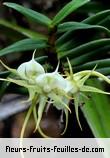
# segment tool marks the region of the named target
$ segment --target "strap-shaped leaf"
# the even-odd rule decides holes
[[[6,2],[3,4],[9,7],[14,9],[27,17],[29,17],[35,21],[43,25],[48,26],[50,25],[51,21],[49,18],[42,14],[32,10],[24,7],[15,3],[12,3]]]
[[[81,22],[85,23],[92,24],[97,24],[108,16],[110,15],[110,10],[107,10],[100,12],[94,15],[89,17]]]
[[[45,48],[46,46],[46,41],[42,40],[27,39],[25,39],[20,41],[19,41],[1,50],[0,51],[0,56],[6,55],[12,53],[21,52],[29,50],[33,50],[38,48],[39,49]]]
[[[109,67],[105,67],[97,69],[97,71],[105,75],[110,75],[110,65]]]
[[[107,95],[95,93],[92,93],[91,96],[92,96],[91,99],[88,100],[86,99],[81,100],[86,103],[85,104],[81,109],[82,110],[87,121],[95,137],[100,138],[109,138],[110,136],[110,125],[109,127],[110,119],[110,111],[109,100],[107,96]],[[102,83],[101,83],[97,80],[89,80],[91,81],[87,82],[88,84],[93,86],[97,86],[97,88],[104,90]]]
[[[100,57],[104,58],[102,57],[106,55],[105,54],[110,50],[110,45],[105,46],[107,45],[103,46],[97,49],[86,53],[80,56],[80,55],[77,57],[71,60],[69,61],[71,61],[71,65],[74,66],[82,65],[81,66],[83,69],[83,65],[81,64],[84,64],[90,61],[97,60],[95,59],[99,57],[99,53],[100,53]],[[88,68],[91,69],[90,67],[86,67],[87,70]],[[64,65],[69,65],[67,63]]]
[[[68,41],[64,43],[56,43],[57,50],[58,52],[65,51],[66,51],[73,48],[74,47],[76,46],[72,43],[74,43],[74,40],[69,40],[71,41]]]
[[[72,57],[73,58],[78,56],[84,54],[93,50],[95,50],[103,46],[109,45],[110,43],[110,39],[105,38],[105,39],[96,40],[89,42],[85,44],[82,44],[82,45],[75,48],[71,50],[63,52],[59,52],[59,58],[62,58],[66,56],[66,57],[69,56],[67,57]]]
[[[66,50],[69,50],[77,46],[78,42],[78,40],[76,43],[77,37],[78,36],[74,36],[74,38],[73,39],[74,32],[72,35],[72,31],[69,31],[65,33],[56,40],[56,46],[58,53],[60,50],[63,51],[65,50],[63,49],[60,48],[68,48]],[[70,42],[69,47],[68,46],[68,42],[69,44]],[[67,45],[66,47],[64,46]]]
[[[66,22],[64,23],[59,25],[58,28],[58,32],[60,33],[69,31],[73,31],[81,29],[94,29],[92,28],[96,29],[106,32],[110,35],[110,30],[102,26],[96,25],[91,25],[80,22]]]
[[[78,10],[78,13],[83,13],[87,15],[89,13],[95,14],[102,11],[106,9],[105,5],[102,5],[104,4],[99,1],[89,1],[91,2],[81,8],[82,9]]]
[[[4,71],[0,72],[0,77],[7,77],[9,75],[9,71]]]
[[[92,69],[97,63],[97,67],[96,70],[100,68],[109,67],[110,67],[110,58],[108,59],[96,60],[89,62],[86,63],[81,65],[82,66],[79,66],[74,68],[75,70],[76,71],[80,71],[86,69]]]
[[[85,4],[91,0],[73,0],[71,1],[65,6],[63,6],[65,7],[61,9],[54,18],[52,22],[53,27],[55,25],[56,25],[61,22],[64,18],[77,9]]]
[[[46,37],[45,36],[41,34],[30,30],[19,26],[15,24],[2,19],[0,19],[0,25],[3,26],[4,26],[11,29],[16,31],[30,38],[37,39],[46,39]]]
[[[65,46],[67,42],[67,40],[71,40],[72,39],[72,41],[73,41],[71,45],[73,48],[77,46],[75,45],[79,43],[78,42],[77,36],[75,36],[73,37],[75,38],[71,38],[74,36],[71,35],[74,35],[74,31],[79,30],[85,30],[85,31],[89,29],[95,29],[98,33],[103,32],[107,34],[109,37],[110,35],[110,30],[103,26],[97,25],[91,25],[80,22],[65,22],[67,23],[60,24],[58,27],[58,32],[60,33],[65,32],[64,34],[57,39],[56,44],[57,49],[61,51],[61,50],[63,51],[65,50],[60,48],[63,48],[64,47],[65,48],[64,44]],[[68,50],[70,49],[65,49]],[[61,46],[63,45],[63,47]],[[94,34],[95,36],[95,33]]]
[[[99,22],[98,21],[98,25],[104,26],[105,27],[109,29],[110,31],[110,15],[108,16]]]

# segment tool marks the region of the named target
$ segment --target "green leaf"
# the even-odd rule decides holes
[[[72,47],[69,48],[73,47],[71,48],[75,47],[75,36],[74,38],[72,37],[71,36],[72,32],[70,31],[67,32],[62,35],[57,39],[55,45],[56,43],[57,52],[59,50],[63,51],[64,50],[60,48],[64,48],[62,47],[67,48],[65,47],[67,44],[67,47],[69,42],[70,44],[68,45]],[[65,49],[68,50],[70,49]]]
[[[84,70],[88,69],[92,69],[96,64],[97,66],[96,70],[100,68],[109,67],[110,67],[110,58],[108,59],[96,60],[89,62],[86,63],[81,65],[81,66],[74,67],[75,71],[80,71],[86,69]]]
[[[57,50],[57,52],[66,51],[73,48],[74,47],[73,42],[74,44],[74,40],[69,40],[71,41],[68,41],[64,43],[60,43],[56,44]]]
[[[24,7],[15,3],[12,3],[6,2],[2,4],[4,4],[4,5],[14,9],[19,12],[25,16],[30,18],[34,20],[36,22],[43,25],[48,26],[51,24],[51,20],[49,18],[42,14],[32,10]]]
[[[93,99],[95,99],[94,96],[96,94],[93,94],[92,97],[94,97],[90,100],[89,101],[85,100],[82,101],[85,101],[85,104],[83,108],[82,109],[84,115],[86,119],[86,120],[88,123],[93,133],[96,138],[106,138],[107,136],[105,130],[103,128],[102,122],[100,118],[101,118],[100,115],[99,115],[97,110],[96,109],[97,104],[99,107],[100,103],[101,102],[94,103],[94,100]]]
[[[97,71],[105,75],[110,75],[110,65],[109,67],[105,67],[97,69]]]
[[[89,17],[81,22],[84,22],[82,23],[93,24],[91,25],[97,24],[101,21],[103,20],[108,16],[110,16],[110,10],[106,10],[101,12],[100,12],[94,15]]]
[[[61,9],[53,19],[52,24],[50,25],[54,26],[61,22],[64,18],[77,9],[85,4],[91,0],[73,0],[71,1]]]
[[[91,25],[79,22],[68,22],[61,24],[58,26],[58,30],[59,32],[57,33],[61,33],[66,32],[58,38],[56,42],[57,51],[59,52],[60,51],[66,51],[75,47],[78,45],[82,44],[77,42],[79,41],[77,36],[74,36],[76,34],[74,34],[76,30],[82,30],[82,29],[84,30],[93,29],[97,30],[97,32],[101,33],[103,32],[107,34],[109,37],[110,35],[110,30],[105,27],[97,25]],[[75,38],[72,38],[72,34],[74,37]],[[95,33],[94,34],[95,36]]]
[[[1,50],[0,51],[0,56],[6,55],[12,53],[21,52],[29,50],[40,49],[44,48],[48,45],[46,45],[46,41],[42,40],[27,39],[26,39],[19,41]]]
[[[107,54],[110,49],[110,45],[106,45],[108,46],[103,46],[97,49],[86,53],[82,55],[70,60],[72,66],[77,66],[77,68],[75,70],[81,65],[82,70],[83,69],[83,65],[81,64],[85,64],[90,61],[97,60],[95,59],[99,57],[99,53],[100,53],[100,57],[104,58],[102,57],[106,55],[104,54]],[[68,66],[68,63],[67,62],[63,65]],[[91,67],[88,66],[90,65],[86,66],[86,69]],[[99,63],[100,62],[96,63],[99,64]],[[94,67],[96,65],[95,63]]]
[[[102,94],[92,93],[91,95],[91,99],[87,100],[83,100],[85,103],[85,105],[81,108],[86,119],[95,137],[102,138],[109,138],[110,136],[110,125],[109,127],[110,121],[110,111],[109,100],[107,96]],[[97,88],[104,90],[103,85],[98,81],[100,80],[89,80],[87,83],[92,86],[97,86]]]
[[[49,56],[43,56],[35,58],[35,60],[43,64],[46,60],[48,57]]]
[[[88,13],[91,13],[91,15],[95,13],[95,14],[104,10],[107,8],[106,5],[102,5],[104,4],[99,1],[89,1],[91,2],[87,4],[80,8],[82,9],[78,10],[78,13],[82,14],[82,13],[86,15],[88,15]]]
[[[1,19],[0,20],[0,25],[4,26],[11,29],[16,31],[30,38],[37,39],[46,39],[46,37],[45,36],[41,34],[30,30],[19,26],[13,23],[11,23],[5,20]]]
[[[58,38],[56,42],[56,46],[58,51],[61,51],[70,50],[67,48],[68,49],[64,49],[67,47],[65,46],[67,42],[68,44],[68,41],[72,41],[70,49],[82,44],[79,39],[80,37],[81,36],[77,37],[76,30],[78,34],[78,29],[80,32],[81,30],[83,34],[85,30],[85,35],[87,30],[88,32],[88,29],[95,29],[95,33],[94,31],[93,36],[97,37],[96,36],[98,35],[99,36],[101,35],[99,34],[103,32],[110,37],[110,30],[103,26],[95,25],[91,25],[80,22],[67,22],[65,23],[61,24],[58,26],[58,30],[60,34],[62,31],[63,35],[62,33],[59,38]],[[68,47],[68,45],[66,46]],[[106,24],[107,26],[107,23]]]
[[[104,26],[105,27],[109,29],[110,31],[110,15],[108,16],[99,22],[98,25]]]
[[[73,58],[89,52],[93,50],[99,49],[101,47],[106,46],[110,44],[110,39],[105,38],[105,39],[96,40],[89,42],[85,44],[83,44],[71,50],[63,52],[62,52],[57,53],[59,54],[59,58],[70,57],[68,58],[72,57]]]
[[[9,75],[9,71],[1,71],[0,73],[0,77],[5,76],[5,77]]]
[[[96,25],[91,25],[80,22],[66,22],[64,23],[59,25],[58,28],[58,32],[60,33],[69,31],[73,31],[81,29],[97,29],[105,32],[110,35],[110,30],[109,30],[106,28],[102,26]]]

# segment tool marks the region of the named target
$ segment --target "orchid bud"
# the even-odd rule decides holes
[[[34,51],[32,59],[28,62],[26,62],[20,65],[17,70],[18,73],[21,78],[24,79],[32,81],[39,75],[45,73],[44,68],[41,66],[43,65],[41,65],[37,62],[35,61],[34,56],[35,51]]]

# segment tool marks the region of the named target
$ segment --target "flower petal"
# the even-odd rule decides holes
[[[37,119],[37,114],[36,107],[34,107],[33,110],[34,119],[36,124],[37,124],[38,118]],[[46,138],[50,138],[44,133],[43,133],[42,129],[40,127],[39,125],[38,130],[42,137]],[[34,132],[36,131],[35,129]]]
[[[55,93],[51,93],[47,96],[50,98],[54,101],[53,105],[58,109],[65,109],[65,108],[69,110],[71,114],[71,111],[69,107],[66,103],[61,100],[63,100],[59,95],[58,97]]]
[[[108,92],[106,92],[95,87],[89,86],[82,86],[80,90],[80,91],[87,92],[92,92],[104,94],[110,95],[110,93]]]
[[[64,109],[65,114],[66,118],[66,120],[65,127],[62,133],[61,134],[61,135],[65,134],[66,130],[67,130],[68,122],[68,110],[66,109]]]
[[[40,95],[39,101],[38,114],[38,118],[37,123],[35,128],[35,132],[39,126],[40,122],[41,121],[44,110],[45,106],[46,106],[47,98],[48,97],[46,97],[42,95],[41,97]]]
[[[4,64],[0,59],[0,62],[6,69],[15,74],[18,75],[16,69],[13,69]]]
[[[79,94],[76,94],[74,97],[74,102],[76,115],[77,120],[79,125],[82,131],[82,127],[79,119],[79,114],[78,110],[79,106]]]

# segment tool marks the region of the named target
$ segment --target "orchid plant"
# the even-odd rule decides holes
[[[8,70],[16,76],[13,78],[8,78],[6,79],[0,78],[1,81],[6,81],[14,83],[20,86],[22,86],[28,89],[29,95],[29,99],[26,101],[31,101],[32,103],[25,119],[23,127],[21,133],[21,137],[23,137],[26,126],[32,112],[33,111],[36,123],[35,131],[38,129],[43,136],[46,136],[42,131],[40,128],[40,122],[42,118],[42,116],[46,106],[47,106],[47,102],[51,102],[53,104],[50,104],[54,106],[59,110],[65,111],[64,112],[66,116],[66,123],[65,128],[62,134],[64,134],[67,128],[68,122],[68,115],[69,111],[71,114],[71,111],[69,107],[70,100],[73,99],[75,107],[76,115],[80,128],[82,128],[79,119],[78,112],[78,108],[81,102],[80,97],[80,96],[84,97],[88,97],[83,93],[86,92],[92,92],[106,94],[110,94],[110,93],[104,91],[97,88],[85,85],[85,83],[91,76],[95,76],[102,79],[108,83],[109,84],[110,84],[110,80],[105,76],[98,72],[94,70],[95,68],[93,70],[89,70],[81,71],[77,73],[73,74],[73,73],[70,61],[67,58],[70,72],[69,70],[68,75],[64,74],[62,75],[58,72],[59,64],[58,65],[55,71],[50,73],[46,72],[45,71],[42,65],[35,61],[34,57],[35,53],[36,49],[34,52],[31,60],[27,62],[23,63],[16,69],[12,69],[7,66],[1,61],[2,65]]]
[[[38,28],[38,31],[29,29],[24,27],[17,24],[16,20],[12,20],[13,22],[8,21],[0,18],[0,26],[5,27],[14,31],[20,34],[20,39],[16,37],[19,41],[16,41],[7,47],[0,50],[0,57],[14,53],[29,51],[34,51],[33,55],[31,60],[23,63],[15,69],[13,69],[7,66],[1,61],[1,64],[9,71],[0,72],[0,81],[14,83],[27,89],[29,94],[29,99],[25,102],[32,102],[26,116],[21,132],[21,137],[23,137],[27,124],[32,113],[35,120],[36,126],[34,131],[38,130],[43,137],[47,137],[41,128],[40,125],[43,113],[48,105],[53,106],[59,110],[62,110],[66,117],[65,127],[62,133],[63,135],[67,129],[68,121],[68,116],[71,111],[70,106],[70,101],[74,103],[77,121],[82,130],[82,127],[79,119],[78,110],[84,99],[88,100],[88,93],[91,92],[93,93],[110,94],[109,92],[105,92],[102,88],[96,88],[95,85],[91,86],[87,84],[88,79],[92,77],[97,77],[97,81],[100,82],[99,78],[100,79],[110,84],[110,80],[106,75],[110,75],[110,59],[108,58],[108,53],[110,50],[110,29],[109,22],[110,10],[101,11],[94,14],[94,9],[89,10],[93,4],[90,0],[70,0],[52,19],[43,14],[38,12],[15,3],[5,2],[4,5],[20,13],[27,18],[29,25],[34,22],[34,23],[39,24],[44,28],[46,33],[40,33]],[[94,136],[103,137],[110,137],[110,128],[107,126],[102,133],[102,124],[106,124],[106,122],[110,123],[110,110],[108,106],[104,104],[105,111],[107,111],[103,114],[101,109],[101,116],[106,120],[100,123],[100,118],[95,120],[98,122],[95,125],[94,116],[94,112],[97,119],[97,114],[100,109],[96,110],[93,106],[93,112],[91,115],[91,110],[84,111],[83,107],[83,112],[93,132]],[[68,21],[65,20],[69,14],[72,14],[72,12],[81,16],[80,22],[74,20]],[[35,57],[35,48],[37,51],[42,50],[42,56],[38,57],[36,61]],[[44,68],[47,63],[49,66],[49,70]],[[80,14],[85,10],[85,15],[83,16]],[[8,75],[9,73],[13,74],[10,78]],[[2,77],[4,73],[7,78]],[[108,112],[106,119],[105,118],[106,112]],[[84,107],[88,107],[87,103]],[[6,88],[3,94],[0,95],[4,95]],[[10,38],[14,35],[13,35],[8,37]],[[99,57],[99,52],[101,56]]]

